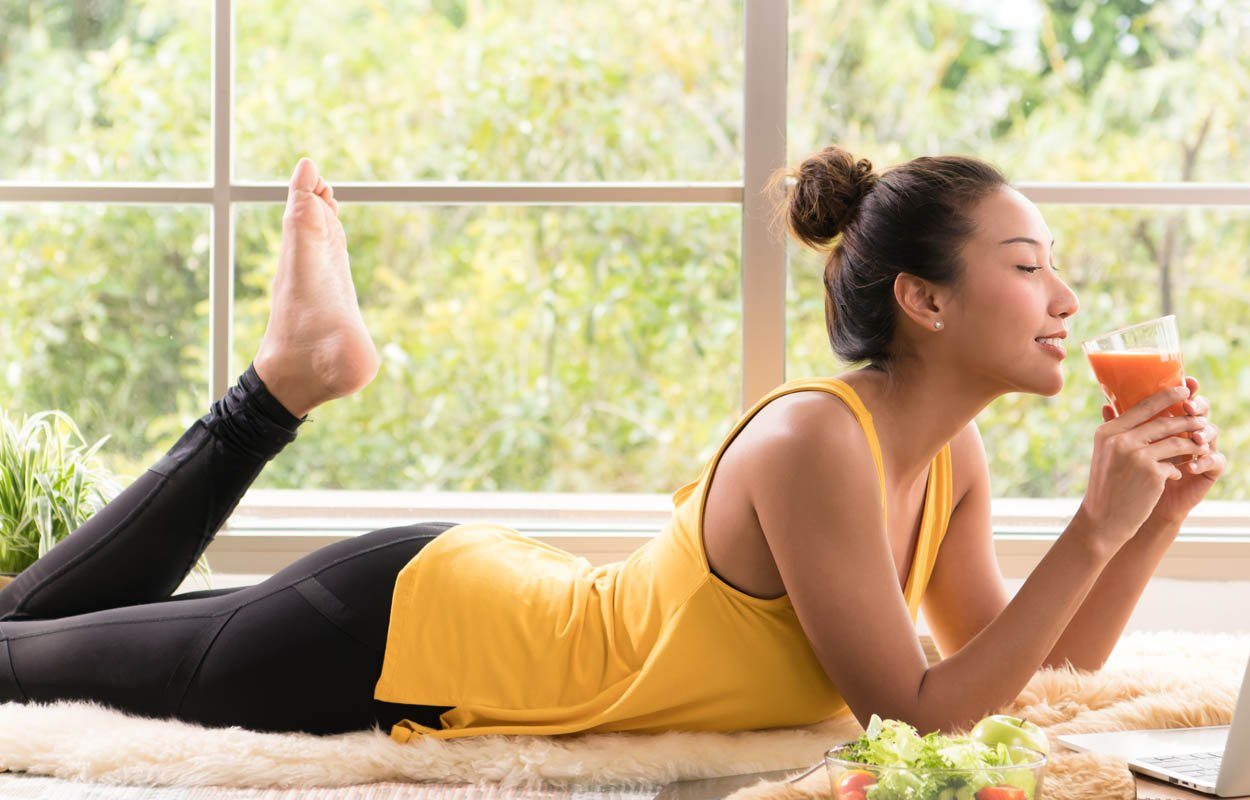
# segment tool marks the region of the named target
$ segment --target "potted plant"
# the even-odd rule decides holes
[[[121,487],[110,472],[97,462],[96,454],[108,436],[88,446],[74,421],[61,410],[46,410],[18,420],[0,408],[0,588],[5,585],[103,507],[121,491]],[[206,557],[202,555],[193,570],[211,588],[211,574]]]

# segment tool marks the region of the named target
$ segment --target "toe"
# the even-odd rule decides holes
[[[297,163],[289,185],[292,190],[315,191],[321,179],[311,159],[304,157]]]

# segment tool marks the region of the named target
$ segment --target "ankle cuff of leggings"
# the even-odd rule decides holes
[[[209,414],[202,419],[210,432],[234,450],[267,460],[273,457],[296,438],[298,428],[304,421],[296,418],[271,395],[253,368],[251,364],[222,398],[212,403]]]
[[[309,417],[296,417],[272,395],[255,370],[254,363],[250,363],[239,379],[240,384],[246,389],[247,397],[268,420],[293,433]]]

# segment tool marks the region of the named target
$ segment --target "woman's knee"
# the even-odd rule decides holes
[[[0,701],[18,699],[43,702],[59,700],[91,700],[129,713],[156,717],[171,716],[192,673],[227,616],[212,599],[174,603],[167,602],[130,606],[51,620],[5,621],[0,627],[0,658]]]
[[[259,731],[297,731],[325,734],[367,729],[373,724],[372,697],[381,666],[382,654],[344,631],[337,622],[323,615],[293,587],[247,602],[225,624],[206,653],[187,688],[178,711],[178,718],[213,727],[236,725]]]

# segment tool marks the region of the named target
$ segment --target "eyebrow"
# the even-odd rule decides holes
[[[1029,243],[1035,245],[1040,245],[1040,242],[1034,239],[1027,237],[1014,237],[1000,242],[1000,245],[1019,242]],[[1052,238],[1051,246],[1053,247],[1054,241]]]

